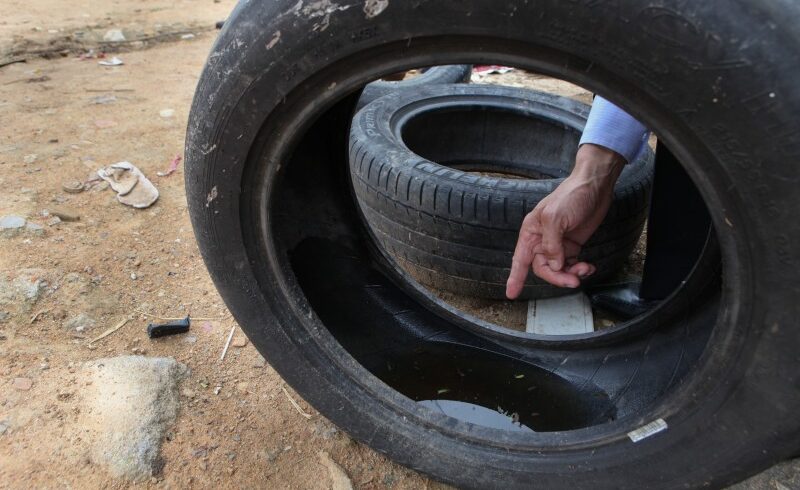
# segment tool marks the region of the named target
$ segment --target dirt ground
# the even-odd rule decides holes
[[[325,455],[342,466],[356,488],[446,488],[394,463],[343,434],[292,391],[244,338],[218,295],[199,256],[186,211],[182,169],[167,177],[156,176],[177,156],[182,156],[185,127],[194,87],[215,35],[214,22],[224,19],[235,3],[230,0],[71,1],[39,0],[6,0],[0,27],[0,65],[28,57],[27,61],[0,66],[0,216],[19,215],[37,226],[0,240],[0,488],[125,488],[133,484],[114,477],[88,455],[80,424],[80,393],[87,388],[79,374],[81,364],[99,358],[133,354],[172,357],[192,369],[181,389],[180,413],[162,445],[163,469],[142,486],[162,488],[332,488]],[[112,191],[98,184],[77,195],[63,191],[62,184],[75,180],[84,181],[99,168],[124,159],[137,165],[159,187],[160,199],[147,210],[137,210],[118,204]],[[151,340],[145,333],[146,324],[157,317],[183,317],[189,313],[195,318],[190,334]],[[101,67],[93,56],[105,49],[124,60],[122,66]],[[100,341],[89,341],[128,318],[129,322]],[[104,41],[111,29],[120,29],[126,41]],[[223,361],[219,359],[233,327],[233,342]]]

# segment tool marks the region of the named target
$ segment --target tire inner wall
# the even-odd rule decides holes
[[[444,165],[465,170],[492,172],[507,172],[534,179],[566,177],[570,172],[581,134],[575,128],[529,114],[483,105],[470,107],[460,106],[456,108],[442,109],[420,113],[406,121],[402,134],[402,139],[408,149],[428,160]]]

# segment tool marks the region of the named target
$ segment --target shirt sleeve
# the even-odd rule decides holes
[[[629,162],[634,161],[642,150],[647,142],[650,132],[645,126],[618,107],[599,96],[596,96],[579,144],[589,143],[605,147],[620,154]]]

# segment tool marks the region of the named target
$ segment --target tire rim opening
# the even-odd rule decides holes
[[[640,413],[683,378],[703,351],[717,314],[719,287],[704,289],[702,294],[667,299],[643,317],[607,328],[607,333],[549,339],[533,336],[479,318],[472,310],[460,311],[458,302],[423,287],[403,266],[402,259],[384,249],[373,227],[365,224],[366,212],[343,191],[341,167],[319,165],[335,152],[332,146],[300,143],[277,187],[272,211],[271,234],[289,259],[289,269],[315,314],[344,349],[377,378],[426,409],[478,426],[521,432],[569,431],[599,426]],[[425,145],[424,127],[436,126],[459,112],[441,111],[428,120],[409,118],[412,123],[402,134],[408,149],[420,159],[445,150]],[[305,142],[329,141],[324,117],[307,132]],[[519,125],[518,113],[499,110],[482,113]],[[569,134],[569,153],[574,151],[579,133],[562,124]],[[351,159],[360,157],[362,150],[351,143]],[[367,244],[357,229],[368,232],[373,239]],[[609,342],[627,346],[621,349],[609,348]],[[673,356],[677,345],[682,346],[680,358]],[[666,325],[677,317],[681,327]],[[568,353],[575,348],[582,349],[579,357]],[[455,158],[455,166],[464,164],[465,159]],[[636,329],[641,322],[650,324],[646,329]]]

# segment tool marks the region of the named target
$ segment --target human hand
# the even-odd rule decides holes
[[[605,218],[612,201],[614,185],[626,162],[618,153],[598,145],[584,144],[578,149],[574,170],[553,192],[542,200],[523,220],[513,258],[505,295],[510,299],[516,299],[522,291],[529,270],[545,281],[560,287],[577,288],[582,280],[595,272],[595,266],[586,262],[578,262],[577,257],[582,247]]]

